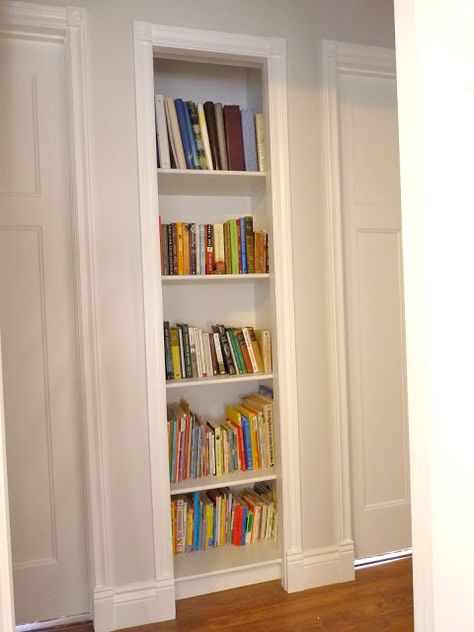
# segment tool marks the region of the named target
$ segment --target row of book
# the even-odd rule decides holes
[[[234,491],[230,488],[223,488],[172,497],[171,505],[172,543],[174,554],[195,552],[231,544],[238,546],[264,541],[277,541],[277,513],[274,492],[268,483],[261,482],[240,492]]]
[[[178,380],[184,378],[193,378],[210,377],[220,375],[231,375],[261,373],[270,373],[272,369],[271,346],[271,335],[269,330],[256,330],[252,327],[235,328],[222,325],[212,325],[212,332],[207,332],[200,328],[191,326],[186,323],[178,323],[173,328],[168,321],[164,321],[164,328],[165,368],[167,380]]]
[[[247,216],[237,219],[230,219],[222,224],[201,224],[181,222],[165,223],[160,223],[161,267],[162,275],[254,274],[269,273],[268,236],[267,231],[254,231],[252,216]]]
[[[264,127],[263,114],[247,108],[242,109],[237,105],[224,105],[208,101],[203,104],[172,97],[155,94],[155,112],[158,156],[158,167],[165,168],[246,171],[264,171],[265,164],[264,141]]]
[[[244,397],[238,405],[225,405],[225,421],[219,424],[213,423],[192,411],[185,399],[167,406],[167,417],[170,481],[174,483],[189,479],[196,479],[206,476],[216,476],[237,471],[257,470],[274,466],[275,458],[273,415],[273,400],[257,392]]]

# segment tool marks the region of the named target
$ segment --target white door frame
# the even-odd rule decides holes
[[[7,631],[14,630],[15,624],[13,594],[13,587],[10,532],[7,474],[4,417],[3,384],[1,344],[1,334],[0,337],[0,629]]]
[[[325,151],[326,214],[328,251],[327,256],[327,267],[329,274],[329,344],[331,399],[333,426],[333,454],[335,489],[335,513],[339,548],[349,550],[354,558],[354,547],[352,527],[348,398],[347,346],[345,319],[342,211],[341,198],[341,167],[338,125],[338,97],[337,78],[339,73],[396,78],[395,51],[385,48],[345,43],[324,39],[322,52],[323,66],[323,92],[324,96],[323,123]]]
[[[0,8],[0,35],[11,37],[26,37],[39,41],[63,42],[65,54],[68,121],[69,167],[70,178],[75,280],[75,298],[77,309],[78,346],[82,416],[83,456],[86,496],[90,573],[91,614],[97,618],[97,604],[104,592],[109,593],[109,560],[107,544],[107,521],[104,488],[104,475],[102,461],[99,397],[95,297],[95,279],[94,266],[91,170],[91,159],[87,103],[86,65],[86,9],[71,7],[66,8],[12,1],[4,1]],[[4,436],[0,431],[0,527],[7,518],[5,473],[1,467],[5,449]],[[13,587],[4,584],[8,574],[8,570],[0,568],[0,595],[4,600]],[[1,629],[8,630],[9,624]]]

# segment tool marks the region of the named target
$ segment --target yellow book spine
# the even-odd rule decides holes
[[[183,235],[184,230],[182,222],[176,222],[177,246],[177,269],[178,275],[184,275],[184,233]]]

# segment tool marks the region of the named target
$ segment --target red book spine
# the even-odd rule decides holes
[[[229,170],[245,171],[245,165],[243,144],[240,109],[238,105],[226,105],[223,107],[224,117],[224,124],[227,148],[228,166]]]
[[[232,536],[232,544],[239,546],[241,545],[242,520],[243,518],[243,509],[241,505],[236,502],[234,510],[234,522]]]
[[[205,224],[206,238],[206,268],[205,270],[206,274],[213,274],[213,224]]]

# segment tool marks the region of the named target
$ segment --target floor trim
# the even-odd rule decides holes
[[[363,558],[354,561],[354,565],[356,569],[361,568],[369,567],[394,561],[412,556],[412,548],[407,548],[401,550],[387,553],[380,555]]]
[[[85,614],[62,617],[61,618],[38,622],[17,625],[15,629],[18,632],[46,632],[56,630],[60,630],[66,632],[84,632],[88,631],[93,632],[93,627],[90,615],[89,613],[83,613]]]

